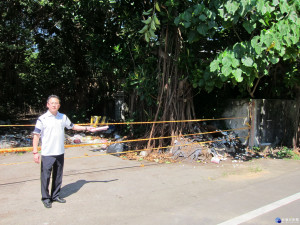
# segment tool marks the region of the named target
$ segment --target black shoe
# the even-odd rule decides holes
[[[52,202],[48,199],[44,200],[42,200],[43,204],[44,204],[45,208],[52,208]]]
[[[66,203],[66,200],[62,198],[58,197],[54,199],[53,198],[53,202]]]

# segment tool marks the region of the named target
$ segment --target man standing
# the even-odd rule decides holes
[[[39,117],[36,123],[35,128],[33,132],[33,147],[34,161],[39,164],[40,158],[38,151],[38,145],[40,137],[41,139],[41,184],[42,202],[46,208],[51,208],[53,201],[61,203],[65,203],[67,201],[59,196],[62,182],[64,161],[64,128],[71,129],[78,131],[90,131],[94,132],[94,128],[90,127],[75,125],[72,123],[66,115],[58,112],[60,105],[60,101],[59,97],[55,95],[48,96],[47,105],[48,111],[44,114]],[[49,186],[51,173],[52,171],[52,179],[51,196],[49,193]]]

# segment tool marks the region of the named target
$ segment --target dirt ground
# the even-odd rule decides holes
[[[127,160],[100,152],[90,147],[77,147],[66,149],[64,175],[61,196],[67,200],[67,204],[54,203],[51,209],[45,209],[41,201],[39,173],[40,169],[38,164],[33,163],[32,153],[0,155],[0,224],[7,224],[92,224],[192,224],[215,224],[227,220],[232,214],[229,208],[239,204],[245,204],[244,210],[252,205],[241,202],[245,195],[241,198],[233,191],[242,189],[248,192],[256,185],[263,185],[267,181],[277,183],[283,177],[288,177],[292,175],[299,175],[300,161],[292,160],[264,159],[256,159],[246,162],[226,160],[219,164],[190,162],[163,164],[152,162],[132,160]],[[265,203],[259,201],[273,201],[274,195],[265,194],[263,199],[257,198],[257,205]],[[284,193],[295,191],[291,184]],[[268,191],[261,188],[261,193],[255,193],[259,196]],[[235,211],[243,210],[238,206]],[[276,193],[280,197],[283,193]]]

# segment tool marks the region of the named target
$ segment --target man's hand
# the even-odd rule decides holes
[[[110,127],[108,126],[103,126],[101,127],[92,127],[92,129],[90,131],[92,132],[103,131],[108,129]]]
[[[94,131],[94,127],[90,126],[89,126],[85,128],[87,129],[86,130],[90,132],[94,132],[93,129]]]
[[[39,163],[40,161],[40,156],[38,152],[36,153],[34,153],[34,161],[35,163]]]

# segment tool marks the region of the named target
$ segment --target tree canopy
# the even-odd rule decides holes
[[[129,108],[128,119],[139,120],[159,120],[186,119],[196,117],[193,99],[196,93],[200,97],[207,92],[217,91],[238,93],[241,97],[262,98],[296,98],[298,93],[294,87],[300,87],[299,66],[299,38],[300,34],[299,1],[283,0],[229,0],[205,0],[201,1],[191,0],[147,0],[143,1],[133,0],[72,0],[51,1],[47,0],[6,0],[0,2],[0,77],[1,87],[0,102],[0,115],[9,116],[32,110],[39,110],[44,107],[47,96],[54,93],[62,97],[64,109],[76,115],[78,120],[92,114],[107,114],[113,110],[113,94],[119,91],[124,91]],[[152,128],[152,133],[158,131],[169,132],[169,127]],[[175,125],[170,129],[176,133],[183,129]]]
[[[226,83],[238,86],[242,91],[246,90],[252,98],[260,81],[265,76],[273,77],[280,66],[289,68],[283,72],[289,71],[288,74],[280,74],[284,76],[282,80],[285,85],[295,85],[295,78],[299,80],[299,38],[300,34],[299,5],[299,1],[281,1],[277,0],[269,1],[259,0],[255,1],[242,0],[244,1],[210,1],[206,4],[200,3],[189,8],[178,16],[175,20],[175,25],[181,25],[186,32],[187,38],[190,43],[198,43],[203,41],[203,37],[207,38],[211,43],[222,42],[214,49],[208,49],[213,52],[212,59],[208,61],[209,66],[204,70],[195,73],[194,79],[194,87],[198,86],[210,91],[215,87],[221,87]],[[207,52],[207,48],[200,49],[200,51]]]

